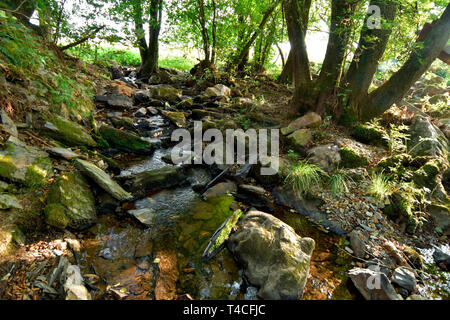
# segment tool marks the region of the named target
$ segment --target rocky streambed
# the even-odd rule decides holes
[[[411,248],[415,242],[403,236],[370,200],[360,194],[360,185],[354,182],[347,198],[328,201],[326,194],[308,199],[300,196],[282,182],[289,163],[281,159],[282,167],[278,175],[265,177],[259,174],[260,165],[173,165],[170,155],[172,148],[171,133],[178,128],[192,129],[192,120],[202,120],[206,128],[238,128],[238,108],[253,103],[235,88],[205,83],[192,87],[192,79],[187,75],[169,72],[166,85],[135,84],[133,78],[126,78],[132,83],[116,82],[96,97],[98,105],[92,137],[82,126],[55,115],[38,116],[33,126],[41,135],[64,143],[46,148],[46,152],[25,145],[13,135],[1,157],[8,163],[21,163],[20,168],[7,171],[6,179],[37,186],[45,179],[56,179],[46,192],[44,220],[49,226],[55,240],[25,243],[26,260],[5,264],[0,287],[10,297],[29,299],[335,299],[449,299],[448,262],[448,247],[417,250]],[[338,158],[339,146],[318,147],[309,152],[321,162],[334,163]],[[309,115],[287,127],[296,144],[306,136],[302,126],[321,120]],[[370,291],[365,285],[370,277],[379,278],[381,287]],[[206,248],[213,248],[216,255],[205,257]],[[102,152],[81,152],[87,148],[98,147]],[[58,160],[52,172],[49,155]],[[349,172],[363,178],[362,169]],[[9,207],[22,207],[11,198]],[[241,217],[237,224],[227,224],[237,217]]]

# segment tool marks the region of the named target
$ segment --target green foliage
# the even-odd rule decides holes
[[[367,144],[376,145],[380,145],[388,148],[388,143],[385,138],[388,136],[386,131],[384,129],[379,123],[379,119],[377,119],[365,124],[358,124],[353,127],[351,135],[358,141]]]
[[[399,153],[403,153],[407,151],[407,143],[410,137],[409,130],[409,126],[403,125],[398,125],[390,124],[390,128],[389,133],[385,133],[382,138],[387,142],[389,146],[390,152]]]
[[[340,150],[340,154],[342,159],[341,161],[341,165],[346,168],[354,168],[363,167],[368,165],[368,161],[366,157],[362,155],[361,155],[355,150],[350,147],[346,146],[348,147],[345,147]]]
[[[284,183],[290,184],[294,190],[297,194],[302,195],[309,193],[314,190],[322,186],[322,177],[327,176],[327,173],[321,169],[321,168],[314,164],[309,163],[309,162],[305,160],[298,163],[291,168],[290,172],[286,178]]]
[[[11,79],[18,79],[31,83],[36,96],[51,103],[50,108],[53,111],[59,113],[67,113],[67,111],[76,115],[87,115],[93,107],[92,99],[93,95],[93,87],[86,74],[74,68],[78,67],[64,61],[55,55],[54,51],[29,29],[18,23],[16,18],[7,15],[6,17],[1,19],[0,28],[0,63],[6,68]]]
[[[393,186],[393,184],[389,181],[390,177],[385,175],[383,171],[380,172],[372,174],[370,184],[367,191],[368,194],[374,197],[379,201],[383,201],[385,199],[389,196]]]
[[[348,185],[352,180],[348,173],[341,169],[340,169],[330,175],[328,183],[328,187],[334,197],[347,193],[349,190]]]

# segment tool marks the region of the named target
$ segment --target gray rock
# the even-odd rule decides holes
[[[165,167],[160,169],[148,171],[127,176],[121,176],[117,177],[127,191],[128,191],[139,197],[141,196],[145,196],[146,192],[151,191],[160,190],[176,186],[186,181],[186,176],[182,167]]]
[[[6,144],[6,148],[4,151],[0,151],[0,177],[1,177],[9,181],[20,183],[30,187],[46,184],[48,179],[53,175],[52,167],[52,163],[47,153],[35,147],[29,146],[13,136],[10,136]]]
[[[135,93],[134,97],[137,103],[144,103],[149,102],[152,97],[152,95],[150,91],[148,90],[137,90]]]
[[[445,159],[448,152],[448,142],[444,134],[436,127],[426,118],[421,116],[416,116],[413,120],[410,129],[411,139],[409,143],[409,150],[410,154],[414,157],[420,156],[424,156],[441,157]],[[426,139],[425,141],[421,141],[422,139]]]
[[[370,269],[355,268],[349,271],[348,275],[356,287],[366,300],[403,300],[401,296],[396,293],[393,287],[385,274],[379,271],[370,270]]]
[[[317,165],[326,171],[330,172],[336,168],[341,161],[340,149],[337,145],[331,144],[326,145],[318,146],[311,149],[307,151],[309,157],[309,161]]]
[[[119,184],[112,180],[110,176],[105,172],[90,162],[77,159],[75,163],[78,169],[84,174],[96,182],[99,186],[118,200],[121,201],[132,200],[132,195],[124,190]]]
[[[244,268],[245,274],[251,284],[260,288],[258,294],[260,298],[273,300],[286,299],[298,300],[303,296],[303,292],[308,276],[311,256],[315,246],[314,240],[298,236],[292,228],[278,219],[268,214],[256,211],[246,214],[238,225],[238,231],[231,235],[229,239],[229,247]]]
[[[75,159],[80,158],[80,155],[74,152],[69,149],[65,148],[54,147],[52,148],[48,148],[47,150],[49,153],[65,159],[67,160],[71,160]]]
[[[222,84],[218,84],[213,87],[211,87],[205,90],[204,95],[209,98],[214,97],[229,97],[231,94],[231,89],[226,86]]]
[[[361,231],[357,230],[354,230],[349,234],[351,246],[353,250],[356,257],[360,258],[364,258],[366,254],[366,245],[364,241],[364,237]]]
[[[151,115],[155,116],[159,114],[158,108],[157,110],[155,107],[148,107],[147,110]]]
[[[417,286],[417,282],[413,271],[405,267],[399,267],[397,268],[396,268],[392,276],[391,280],[394,284],[395,283],[401,287],[406,289],[410,292],[414,292],[415,291]]]
[[[12,208],[19,209],[23,209],[22,205],[19,203],[16,197],[8,194],[0,194],[0,210],[10,209]]]
[[[2,122],[4,128],[13,136],[17,138],[18,138],[18,131],[16,126],[14,122],[8,115],[5,110],[1,109],[0,115]]]
[[[84,285],[84,280],[81,274],[79,267],[75,265],[69,265],[65,273],[66,277],[66,280],[64,284],[64,288],[66,295],[66,300],[91,300],[91,296],[90,294]]]
[[[237,187],[235,183],[230,181],[226,181],[228,182],[223,182],[215,185],[207,190],[203,195],[206,199],[208,199],[216,197],[233,192],[237,191]]]
[[[137,110],[134,115],[137,117],[143,117],[147,115],[147,109],[145,108],[141,108]]]
[[[107,105],[112,108],[125,109],[131,108],[133,105],[133,101],[128,96],[121,94],[112,94],[107,96],[106,101]]]
[[[445,235],[450,235],[450,213],[449,209],[445,206],[436,204],[431,204],[427,209],[428,213],[433,217],[435,222],[438,227],[440,227]]]
[[[135,217],[138,220],[143,224],[147,226],[152,226],[152,225],[154,221],[155,214],[155,210],[151,208],[142,208],[144,209],[130,210],[129,209],[128,213]]]

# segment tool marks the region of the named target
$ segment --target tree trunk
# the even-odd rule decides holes
[[[145,35],[144,34],[140,41],[144,46],[145,44],[144,50],[141,50],[141,66],[137,75],[142,78],[149,78],[153,74],[159,72],[158,64],[159,54],[159,36],[161,27],[162,19],[162,0],[152,0],[151,3],[150,13],[149,28],[149,42],[147,46],[145,39]]]
[[[292,51],[290,51],[288,55],[288,57],[284,65],[282,72],[279,77],[278,80],[279,82],[287,84],[292,84],[293,82],[293,60]]]
[[[398,71],[386,82],[380,87],[371,93],[366,100],[361,112],[363,120],[368,120],[380,115],[390,108],[393,104],[404,96],[410,88],[426,71],[440,54],[446,45],[450,37],[450,5],[448,5],[440,19],[437,20],[432,29],[425,39],[423,44],[423,48],[413,51],[409,58],[399,71]]]
[[[204,58],[205,64],[207,64],[211,61],[210,52],[210,48],[208,32],[206,24],[206,19],[204,7],[204,1],[202,0],[197,0],[197,2],[199,9],[199,22],[201,27],[201,31],[203,43]]]
[[[369,15],[367,15],[361,32],[359,44],[352,62],[346,76],[346,99],[343,103],[351,108],[351,111],[356,118],[361,118],[361,108],[366,100],[369,88],[379,65],[379,61],[382,57],[385,51],[392,30],[390,26],[378,29],[368,29],[368,23]],[[370,5],[375,5],[380,7],[383,20],[391,24],[396,16],[397,4],[397,0],[371,0]]]
[[[217,36],[217,24],[216,26],[217,12],[216,1],[214,0],[212,0],[213,13],[212,28],[212,44],[211,59],[211,63],[214,64],[215,64],[216,56]]]
[[[309,66],[309,62],[305,40],[306,29],[304,28],[301,15],[302,10],[299,8],[304,8],[305,2],[312,3],[307,0],[284,0],[283,2],[291,48],[291,52],[293,61],[293,75],[295,86],[295,91],[293,100],[293,104],[299,106],[301,111],[306,111],[306,108],[312,106],[305,106],[303,97],[304,93],[308,91],[311,83],[311,74]]]
[[[360,0],[355,0],[351,1],[347,0],[332,0],[332,6],[330,31],[326,54],[319,77],[315,86],[320,92],[328,92],[334,89],[339,82],[341,75],[345,56],[351,31],[351,17],[354,13]]]

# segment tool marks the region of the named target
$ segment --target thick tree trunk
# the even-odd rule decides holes
[[[162,0],[152,0],[151,3],[150,13],[149,30],[149,42],[147,46],[145,36],[141,32],[140,47],[145,47],[141,51],[141,66],[137,75],[142,78],[148,78],[153,74],[159,72],[158,64],[159,54],[159,36],[161,27],[162,19]]]
[[[343,103],[351,108],[352,112],[356,118],[361,118],[361,108],[366,100],[369,88],[372,82],[380,61],[385,51],[392,30],[392,26],[382,27],[379,29],[370,29],[368,26],[368,20],[371,15],[367,15],[361,33],[359,44],[352,62],[346,76],[346,99]],[[370,5],[377,5],[381,10],[381,15],[384,21],[391,24],[395,18],[398,4],[396,0],[371,0]]]
[[[292,84],[293,82],[293,60],[292,51],[290,51],[287,59],[285,63],[282,71],[278,79],[279,82],[287,84]]]
[[[352,16],[361,0],[333,0],[332,5],[330,31],[326,53],[319,77],[310,91],[310,98],[312,102],[316,104],[315,108],[317,113],[321,114],[325,113],[326,109],[325,102],[333,93],[339,84],[342,74],[344,61],[351,32]]]
[[[291,46],[291,51],[293,62],[293,75],[295,86],[295,91],[293,100],[293,104],[299,106],[301,112],[312,106],[305,106],[303,97],[310,87],[311,83],[311,74],[309,66],[309,62],[305,40],[306,28],[303,26],[301,12],[306,9],[304,8],[305,2],[312,3],[308,0],[284,0],[283,3],[286,19],[289,38]]]
[[[326,54],[319,77],[315,86],[320,92],[328,92],[334,89],[339,82],[342,73],[342,69],[351,31],[351,17],[354,13],[360,0],[332,0],[332,6],[330,31]]]
[[[450,6],[449,4],[440,19],[436,21],[432,29],[425,39],[423,44],[423,48],[413,51],[409,58],[399,71],[398,71],[386,82],[380,87],[371,93],[366,100],[361,112],[363,121],[379,116],[391,107],[395,102],[399,100],[407,93],[410,88],[426,71],[440,54],[446,45],[450,37]]]

